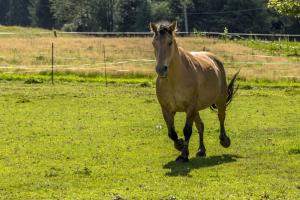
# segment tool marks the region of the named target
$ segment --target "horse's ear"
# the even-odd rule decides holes
[[[153,33],[157,34],[158,32],[158,28],[156,24],[151,22],[150,23],[150,29]]]
[[[173,22],[169,25],[170,32],[171,31],[172,32],[176,32],[177,30],[177,22],[175,21]]]

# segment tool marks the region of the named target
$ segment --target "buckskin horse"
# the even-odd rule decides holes
[[[235,74],[227,87],[225,70],[223,64],[214,54],[207,52],[189,52],[178,46],[175,37],[178,23],[174,22],[170,24],[158,24],[150,23],[151,30],[154,34],[152,42],[156,59],[156,71],[158,75],[156,82],[156,94],[161,107],[164,119],[168,129],[168,136],[173,140],[175,148],[181,152],[181,155],[177,157],[176,161],[181,162],[188,162],[189,150],[189,142],[192,132],[192,128],[194,121],[199,134],[199,148],[196,155],[200,157],[206,156],[206,151],[203,139],[204,125],[199,115],[199,111],[210,107],[211,108],[217,110],[220,126],[220,144],[227,149],[230,145],[230,139],[226,134],[224,125],[226,108],[231,101],[236,91],[234,84],[239,72]],[[186,118],[185,126],[183,130],[184,134],[184,139],[179,139],[174,126],[174,117],[177,112],[186,112]]]

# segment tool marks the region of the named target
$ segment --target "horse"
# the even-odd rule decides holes
[[[156,86],[156,95],[162,111],[163,117],[167,126],[169,138],[174,142],[174,147],[182,153],[176,159],[177,162],[188,162],[189,150],[189,143],[192,132],[193,122],[195,124],[199,134],[199,147],[196,156],[202,157],[206,156],[206,150],[203,137],[204,128],[204,124],[199,115],[199,111],[210,107],[217,111],[220,125],[220,136],[219,134],[220,143],[224,148],[228,148],[231,143],[230,139],[226,134],[224,123],[226,108],[228,106],[237,90],[234,85],[236,79],[239,72],[239,70],[233,77],[229,84],[226,83],[226,75],[224,67],[221,61],[214,54],[207,52],[189,52],[178,46],[175,37],[177,29],[177,22],[165,24],[157,24],[150,22],[150,29],[154,34],[152,43],[154,48],[154,52],[156,60],[156,71],[157,75]],[[183,131],[184,135],[184,139],[179,139],[174,127],[174,117],[177,112],[186,112],[185,125]]]

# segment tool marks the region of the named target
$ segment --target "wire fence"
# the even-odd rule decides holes
[[[1,39],[2,47],[0,50],[0,73],[5,74],[23,73],[32,74],[46,74],[59,72],[62,73],[71,73],[88,75],[92,74],[101,76],[112,75],[142,74],[147,75],[154,75],[155,59],[150,37],[131,37],[127,38],[123,37],[87,37],[80,35],[76,32],[58,32],[56,37],[40,37],[20,38],[17,33],[15,37],[5,37]],[[179,42],[183,44],[186,49],[190,49],[198,51],[211,51],[220,57],[229,73],[239,68],[243,68],[244,76],[249,76],[250,71],[251,78],[261,77],[262,73],[266,73],[274,79],[285,77],[291,77],[298,80],[300,72],[299,57],[291,57],[281,56],[263,53],[252,48],[248,48],[240,44],[227,42],[216,38],[208,38],[202,35],[194,35],[188,37],[178,38]],[[60,37],[60,34],[75,34],[80,37]],[[51,32],[42,32],[38,34],[54,34]],[[98,33],[86,33],[92,36]],[[52,42],[54,44],[53,53],[51,47]],[[270,34],[264,34],[267,36],[275,36]],[[288,35],[277,35],[283,37]],[[298,35],[293,35],[293,37],[298,37]]]
[[[227,32],[229,33],[219,32],[197,31],[193,31],[191,32],[177,32],[178,37],[179,36],[193,36],[197,35],[218,36],[225,36],[223,35],[242,37],[253,37],[276,38],[274,39],[283,38],[288,38],[292,39],[295,38],[300,39],[300,34],[289,34],[267,33],[239,33],[231,32],[233,33]],[[146,36],[151,36],[154,34],[151,32],[74,32],[54,31],[43,31],[39,32],[33,32],[29,34],[34,35],[54,35],[52,34],[61,35],[84,35],[101,36],[101,37],[105,36],[118,37],[118,36],[122,37],[127,36],[127,37]],[[21,35],[25,33],[20,32],[16,33],[10,32],[0,32],[0,35]]]

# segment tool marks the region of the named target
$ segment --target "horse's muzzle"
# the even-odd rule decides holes
[[[156,72],[160,78],[167,78],[168,74],[168,67],[167,66],[159,67],[157,65],[156,70]]]

